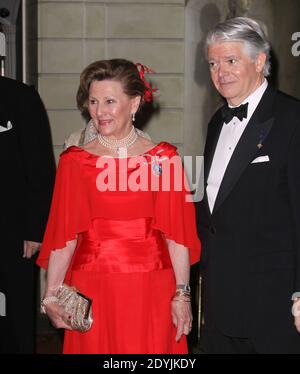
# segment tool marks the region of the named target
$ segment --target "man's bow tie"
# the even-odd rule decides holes
[[[237,117],[241,122],[243,119],[243,118],[247,118],[248,104],[247,102],[246,104],[240,105],[239,107],[235,107],[231,108],[227,106],[229,105],[224,106],[222,110],[222,115],[223,119],[226,124],[230,122],[231,121],[233,117]]]

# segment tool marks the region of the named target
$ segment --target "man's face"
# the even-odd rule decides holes
[[[244,44],[241,42],[222,42],[209,45],[208,50],[208,60],[210,67],[211,78],[216,88],[221,95],[226,98],[229,104],[233,106],[237,106],[261,85],[264,79],[263,70],[266,58],[265,54],[261,53],[256,57],[255,62],[251,60],[244,50]]]

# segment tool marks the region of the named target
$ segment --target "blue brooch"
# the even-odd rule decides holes
[[[162,174],[162,166],[160,164],[156,163],[154,163],[152,167],[152,168],[154,175],[159,176]]]
[[[266,134],[263,132],[261,132],[259,136],[259,143],[257,144],[257,148],[260,149],[263,147],[263,141],[265,140]]]

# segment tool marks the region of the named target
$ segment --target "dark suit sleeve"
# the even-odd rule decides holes
[[[288,173],[290,196],[290,201],[292,213],[293,214],[294,230],[293,229],[296,251],[296,264],[295,285],[294,292],[300,292],[300,122],[299,122],[294,133],[290,149],[288,168]]]
[[[45,109],[37,91],[32,87],[25,87],[21,102],[22,124],[20,127],[19,141],[23,159],[23,166],[25,181],[25,200],[24,204],[26,217],[24,239],[38,242],[42,241],[43,236],[49,212],[54,181],[55,173],[55,165],[52,146],[50,129],[47,115]]]

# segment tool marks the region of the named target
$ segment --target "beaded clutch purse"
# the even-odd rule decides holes
[[[56,296],[58,299],[58,304],[65,308],[66,312],[72,316],[70,321],[72,329],[77,330],[81,332],[87,332],[91,327],[93,322],[91,310],[92,300],[79,292],[75,287],[71,287],[65,284],[63,284],[58,290]]]
[[[92,300],[86,296],[80,293],[75,287],[71,287],[63,283],[57,290],[56,295],[48,298],[52,302],[56,302],[65,309],[66,312],[71,316],[70,323],[72,329],[77,331],[84,332],[88,331],[91,327],[93,322],[91,304],[92,306]],[[45,312],[44,306],[47,305],[42,303],[42,310]]]

